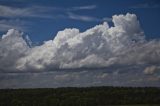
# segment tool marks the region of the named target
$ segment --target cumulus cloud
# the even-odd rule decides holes
[[[16,70],[15,66],[15,62],[17,62],[20,58],[24,56],[24,54],[29,48],[26,42],[23,38],[23,36],[22,38],[23,33],[13,29],[11,29],[5,34],[4,34],[0,40],[0,69],[1,71],[6,70]]]
[[[160,63],[160,41],[156,40],[146,41],[144,33],[142,29],[141,29],[139,21],[137,19],[137,15],[128,13],[125,15],[113,15],[112,20],[114,25],[110,27],[107,22],[101,24],[89,29],[84,32],[80,32],[77,28],[69,28],[62,30],[64,31],[59,31],[53,40],[46,41],[41,45],[32,47],[28,45],[27,41],[22,33],[16,30],[11,29],[6,34],[2,36],[0,43],[0,69],[6,71],[10,71],[14,70],[21,71],[25,71],[29,70],[38,71],[58,69],[89,68],[97,68],[108,67],[116,65],[137,65],[156,64]]]

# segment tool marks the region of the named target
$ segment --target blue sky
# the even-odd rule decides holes
[[[101,23],[105,21],[107,21],[111,24],[112,24],[111,19],[112,16],[116,14],[126,14],[127,12],[136,14],[140,22],[141,26],[145,33],[147,38],[149,39],[154,38],[159,38],[160,36],[160,29],[159,31],[160,25],[160,12],[159,14],[160,8],[160,2],[157,0],[122,0],[120,1],[114,0],[66,0],[68,1],[62,0],[10,0],[0,0],[1,11],[0,20],[0,29],[1,35],[5,33],[6,33],[9,28],[13,28],[21,30],[30,36],[31,40],[34,42],[38,42],[40,43],[47,40],[52,39],[53,39],[57,32],[66,28],[77,28],[81,30],[79,31],[84,31],[89,28]],[[13,16],[11,15],[6,15],[9,14],[13,14]],[[10,10],[7,11],[7,9],[10,9]],[[7,27],[5,26],[8,25]]]

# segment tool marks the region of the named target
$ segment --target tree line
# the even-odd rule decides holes
[[[0,92],[0,106],[97,106],[116,105],[121,105],[140,104],[146,104],[150,105],[151,104],[155,104],[160,105],[160,88],[148,87],[121,87],[87,87],[81,88],[71,87],[67,87],[65,88],[47,88],[27,89],[1,89]]]

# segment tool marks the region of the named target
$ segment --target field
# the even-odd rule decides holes
[[[160,88],[142,88],[122,87],[89,87],[81,88],[69,87],[67,88],[52,88],[22,89],[1,89],[0,92],[0,106],[109,106],[113,105],[128,106],[160,106]]]

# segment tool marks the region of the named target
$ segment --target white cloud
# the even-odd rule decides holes
[[[27,45],[26,40],[24,40],[21,33],[15,30],[10,30],[7,34],[3,36],[0,42],[0,50],[1,48],[0,57],[0,64],[1,62],[0,68],[6,71],[10,70],[22,70],[20,71],[35,70],[40,71],[44,70],[72,68],[96,68],[107,67],[117,65],[135,65],[156,64],[160,63],[160,41],[156,40],[147,41],[143,32],[140,27],[139,21],[137,19],[136,15],[127,13],[126,15],[114,15],[112,19],[114,26],[110,27],[106,22],[89,29],[84,32],[79,32],[79,30],[75,28],[71,29],[69,28],[62,31],[59,31],[54,39],[47,41],[43,44],[39,46],[31,47],[31,48]]]
[[[15,71],[16,70],[15,66],[15,62],[19,60],[17,59],[19,59],[24,56],[24,53],[29,49],[25,41],[22,36],[23,34],[23,33],[13,29],[11,29],[6,33],[8,34],[3,35],[1,40],[0,41],[0,70],[7,70],[11,71],[11,70]]]

